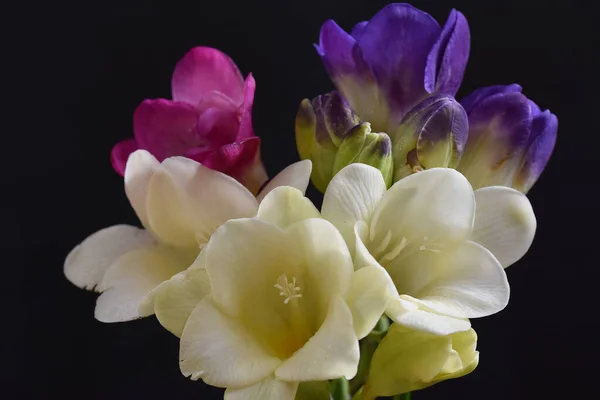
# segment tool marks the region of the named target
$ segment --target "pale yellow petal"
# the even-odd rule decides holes
[[[131,154],[128,158],[124,175],[125,191],[128,198],[138,217],[146,229],[149,229],[146,203],[147,199],[149,183],[155,172],[161,168],[160,164],[154,156],[145,150],[137,150]]]
[[[275,188],[281,186],[288,186],[296,188],[304,194],[308,186],[312,169],[312,164],[310,160],[303,160],[290,165],[284,169],[265,185],[256,198],[260,203],[268,193]]]
[[[161,325],[175,335],[181,337],[185,324],[193,310],[205,296],[211,292],[210,284],[210,280],[205,269],[195,268],[190,268],[175,275],[155,288],[150,295],[153,297],[154,311]]]
[[[276,369],[275,376],[281,380],[302,382],[335,379],[343,376],[349,379],[356,375],[359,357],[359,349],[358,340],[354,332],[352,321],[352,315],[347,305],[342,298],[338,297],[331,302],[330,311],[319,330],[303,347]]]
[[[382,243],[390,240],[385,237],[390,236],[393,242],[399,242],[405,237],[407,246],[414,242],[420,245],[440,243],[444,245],[460,242],[469,238],[472,229],[475,210],[474,194],[471,185],[464,176],[455,170],[444,168],[434,168],[413,174],[398,181],[387,191],[379,203],[370,223],[370,231],[371,251]]]
[[[128,252],[144,248],[150,248],[156,246],[156,241],[146,230],[127,225],[116,225],[101,230],[91,235],[69,253],[64,264],[64,273],[68,280],[77,286],[89,290],[93,290],[99,285],[108,269],[119,257]]]
[[[372,215],[387,188],[380,171],[373,167],[359,163],[354,163],[344,168],[334,176],[328,186],[323,199],[322,212],[323,217],[333,223],[341,232],[352,252],[355,244],[354,228],[357,221],[370,221]]]
[[[183,374],[194,380],[201,379],[212,386],[234,388],[241,388],[254,385],[271,376],[277,367],[281,364],[281,360],[271,354],[255,340],[252,334],[242,324],[226,315],[216,307],[210,295],[199,303],[190,316],[184,328],[180,343],[180,368]]]
[[[309,199],[305,197],[301,191],[292,187],[286,186],[281,186],[272,190],[261,202],[258,211],[257,218],[275,225],[283,229],[296,222],[310,218],[318,218],[321,216],[319,212]]]
[[[413,329],[440,335],[445,335],[467,330],[472,326],[467,318],[456,318],[440,314],[435,311],[424,306],[417,304],[416,299],[403,295],[403,296],[391,298],[386,309],[386,313],[392,320],[405,327]]]
[[[448,256],[445,263],[439,266],[435,272],[435,278],[414,297],[426,306],[440,313],[460,318],[475,318],[487,316],[500,311],[508,304],[510,289],[504,269],[489,250],[474,242],[466,241],[453,254]]]
[[[147,210],[151,228],[164,242],[178,246],[198,246],[206,243],[214,231],[227,220],[235,218],[252,217],[256,215],[258,204],[253,195],[242,185],[234,179],[217,171],[209,169],[190,159],[182,157],[172,157],[163,161],[162,168],[153,175],[148,189]]]
[[[298,382],[286,382],[271,378],[267,378],[262,381],[254,385],[236,389],[228,389],[225,391],[224,400],[267,400],[271,399],[276,400],[294,400],[298,387]]]
[[[532,206],[526,196],[519,191],[506,187],[495,186],[482,188],[475,191],[476,209],[475,222],[471,240],[480,244],[489,249],[505,268],[519,260],[527,252],[533,241],[537,225]]]
[[[394,293],[393,288],[393,283],[384,269],[379,266],[370,266],[354,271],[351,287],[346,297],[346,301],[352,313],[354,329],[358,338],[361,339],[368,335],[375,326],[384,312],[391,297]]]
[[[97,300],[95,312],[95,318],[103,322],[118,322],[132,320],[153,314],[153,307],[140,307],[145,301],[152,289],[178,272],[186,268],[193,260],[189,253],[163,247],[138,250],[127,253],[117,259],[107,271],[98,289],[103,292]]]

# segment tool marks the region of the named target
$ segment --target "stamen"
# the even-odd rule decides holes
[[[278,277],[277,282],[274,287],[280,290],[279,296],[285,297],[284,304],[288,304],[292,298],[301,298],[302,296],[300,292],[301,288],[296,286],[296,278],[292,276],[292,280],[290,283],[286,274],[282,274],[282,275]]]
[[[406,246],[407,246],[408,242],[406,238],[407,237],[403,237],[400,243],[394,247],[391,251],[388,251],[382,258],[381,256],[380,263],[381,263],[395,259]]]

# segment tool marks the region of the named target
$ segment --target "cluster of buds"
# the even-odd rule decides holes
[[[335,91],[317,97],[312,100],[304,99],[301,104],[296,119],[296,139],[301,159],[310,159],[313,165],[312,181],[319,191],[324,192],[328,184],[336,173],[349,164],[357,162],[370,165],[380,170],[388,187],[391,185],[393,172],[392,143],[389,136],[385,133],[378,133],[372,132],[370,123],[361,121],[351,108],[348,103],[339,92]]]

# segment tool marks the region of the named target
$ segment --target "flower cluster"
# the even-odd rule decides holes
[[[479,89],[458,103],[455,99],[469,55],[469,29],[465,17],[454,9],[443,27],[425,13],[406,4],[390,4],[368,21],[358,23],[349,34],[331,20],[323,25],[317,50],[338,90],[302,102],[296,120],[296,139],[301,159],[269,180],[260,157],[260,139],[253,134],[251,114],[255,84],[251,74],[245,80],[231,59],[216,49],[195,47],[177,64],[172,80],[173,100],[144,100],[134,113],[134,138],[117,144],[112,151],[112,165],[124,178],[125,192],[143,228],[118,224],[90,235],[66,257],[64,273],[75,286],[100,292],[94,316],[102,322],[121,322],[154,315],[163,327],[180,338],[180,369],[185,376],[225,389],[225,399],[368,400],[407,393],[472,372],[478,364],[477,336],[469,320],[500,312],[509,302],[509,288],[505,268],[517,262],[531,247],[537,223],[526,194],[543,171],[556,141],[557,118],[522,95],[520,85],[496,86]],[[320,211],[304,194],[310,180],[325,195]]]

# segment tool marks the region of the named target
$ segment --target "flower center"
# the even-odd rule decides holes
[[[292,277],[290,282],[286,274],[283,274],[277,278],[277,283],[273,286],[280,291],[279,295],[284,297],[284,304],[288,304],[292,298],[301,298],[302,296],[300,292],[301,288],[296,285],[296,277]]]
[[[377,245],[371,253],[378,262],[384,267],[390,262],[399,257],[402,252],[407,253],[411,253],[416,250],[436,253],[440,253],[441,250],[431,246],[429,242],[428,244],[429,239],[426,235],[420,241],[408,240],[404,235],[400,240],[393,243],[392,232],[388,231],[382,240]],[[370,237],[371,243],[374,241],[374,237]],[[422,243],[417,246],[418,242]],[[410,245],[410,249],[406,248]]]

